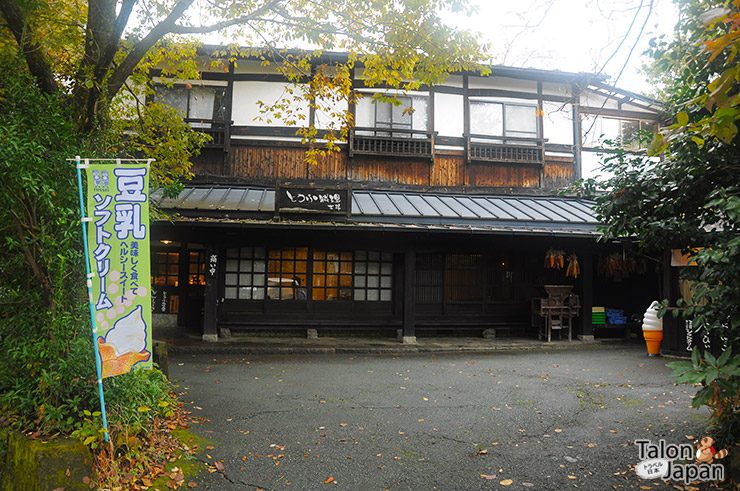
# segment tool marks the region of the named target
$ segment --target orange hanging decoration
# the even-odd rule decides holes
[[[580,267],[577,256],[574,252],[568,256],[568,266],[566,272],[566,276],[576,278],[580,275]]]

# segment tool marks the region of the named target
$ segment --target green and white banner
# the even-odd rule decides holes
[[[94,320],[96,328],[96,344],[102,364],[102,378],[113,376],[129,372],[135,367],[152,368],[150,277],[150,250],[148,165],[144,163],[123,163],[118,166],[107,163],[91,163],[87,169],[87,185],[88,249],[92,288],[92,303],[94,307]]]

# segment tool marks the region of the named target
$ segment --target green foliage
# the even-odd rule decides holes
[[[680,361],[668,363],[667,366],[672,369],[672,374],[676,379],[676,383],[687,383],[693,385],[701,385],[701,389],[696,393],[691,405],[696,408],[706,405],[711,408],[713,421],[717,426],[717,436],[719,441],[727,445],[734,443],[740,428],[740,358],[732,356],[732,349],[727,349],[718,357],[713,356],[709,351],[705,351],[703,357],[697,347],[692,352],[691,361]]]
[[[699,407],[708,403],[715,395],[721,399],[735,397],[740,391],[740,381],[736,377],[740,376],[740,358],[731,357],[732,349],[725,350],[719,357],[715,357],[707,350],[703,357],[697,347],[693,349],[691,361],[680,361],[668,363],[667,366],[672,369],[672,374],[676,379],[676,383],[681,384],[686,383],[694,385],[700,384],[704,387],[697,393],[692,402],[693,407]]]
[[[74,165],[65,159],[81,150],[84,141],[78,138],[68,121],[64,106],[56,96],[42,94],[14,61],[0,66],[0,112],[3,116],[0,126],[0,220],[3,244],[0,250],[0,353],[0,405],[13,410],[19,424],[33,426],[42,431],[67,431],[72,428],[75,416],[81,409],[89,407],[92,395],[91,382],[93,371],[90,365],[91,335],[81,338],[80,333],[89,333],[89,321],[84,309],[84,273],[80,248],[81,236]]]
[[[136,433],[140,431],[157,416],[167,417],[171,416],[176,401],[171,394],[171,386],[160,370],[145,370],[139,369],[132,372],[103,380],[106,397],[106,404],[112,416],[113,424],[118,425],[129,426]]]
[[[16,426],[46,433],[69,432],[92,419],[92,411],[99,407],[91,331],[85,286],[78,190],[74,163],[67,160],[70,156],[91,151],[84,148],[85,139],[74,130],[60,96],[43,94],[17,64],[0,65],[0,218],[3,244],[0,248],[0,370],[0,406],[4,414],[10,414]],[[171,409],[169,386],[160,371],[142,372],[105,380],[112,410],[120,422],[139,431],[157,415],[163,415]],[[152,407],[152,411],[138,411],[143,406]]]
[[[177,402],[171,390],[171,386],[160,370],[139,370],[103,380],[106,402],[107,418],[109,429],[109,438],[117,448],[125,446],[127,450],[133,450],[140,442],[140,438],[154,423],[156,418],[168,418],[173,415]],[[102,425],[102,416],[100,411],[82,410],[71,434],[93,449],[99,448],[105,442],[105,432]]]
[[[726,7],[724,2],[704,0],[680,0],[681,18],[674,41],[656,40],[652,41],[653,73],[662,73],[668,113],[676,122],[654,137],[653,152],[663,152],[661,159],[618,151],[604,161],[607,180],[580,182],[580,192],[593,196],[597,203],[597,216],[606,223],[605,231],[608,236],[639,236],[642,247],[653,252],[665,249],[682,249],[698,266],[682,269],[682,279],[692,292],[673,305],[663,301],[663,308],[691,320],[695,330],[723,341],[726,350],[717,360],[709,352],[701,360],[695,352],[691,365],[673,364],[679,382],[703,384],[694,401],[695,405],[709,404],[722,432],[729,435],[738,422],[740,374],[729,353],[740,351],[740,164],[736,156],[740,153],[740,140],[736,126],[740,86],[736,44],[730,40],[740,37],[738,3],[734,2],[718,19],[702,22],[702,14],[715,7]]]

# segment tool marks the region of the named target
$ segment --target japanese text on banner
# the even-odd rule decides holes
[[[152,360],[149,239],[148,170],[145,165],[115,167],[103,164],[91,164],[87,171],[88,184],[87,215],[92,217],[88,231],[93,298],[97,331],[96,339],[102,362],[102,378],[129,372],[135,367],[151,368]]]

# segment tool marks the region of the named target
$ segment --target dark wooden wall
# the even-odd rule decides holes
[[[501,188],[552,189],[566,186],[574,180],[576,165],[569,159],[547,160],[543,166],[527,164],[467,163],[462,152],[438,153],[433,161],[424,159],[357,156],[350,159],[346,151],[335,152],[323,158],[316,164],[305,163],[305,147],[276,144],[236,144],[232,142],[229,153],[218,157],[213,153],[204,154],[197,159],[192,170],[199,177],[224,176],[263,184],[280,180],[303,180],[346,181],[395,186],[408,186],[441,188],[446,187],[459,188],[463,186]]]

